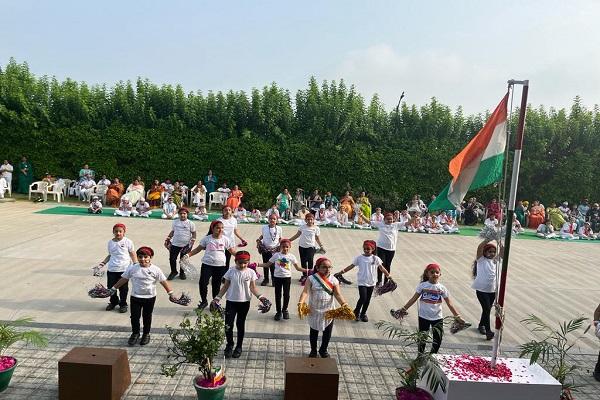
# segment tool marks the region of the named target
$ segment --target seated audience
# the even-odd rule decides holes
[[[167,201],[163,204],[163,212],[161,216],[162,219],[174,219],[178,217],[178,209],[175,203],[174,202],[173,197],[168,197]]]
[[[144,198],[140,198],[135,207],[136,208],[132,210],[132,215],[135,217],[140,217],[149,218],[152,213],[150,205]]]

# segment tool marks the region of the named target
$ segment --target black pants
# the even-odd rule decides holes
[[[225,316],[226,332],[227,346],[234,346],[233,335],[233,324],[236,319],[237,339],[236,347],[240,348],[242,347],[245,331],[245,322],[250,306],[250,302],[241,302],[227,301],[226,304]]]
[[[323,353],[327,351],[329,342],[331,338],[333,326],[333,320],[325,329],[323,332],[321,345],[319,349],[319,353]],[[317,351],[317,343],[318,339],[319,331],[312,328],[310,328],[310,333],[309,337],[310,339],[311,351]]]
[[[127,304],[128,287],[128,283],[122,285],[118,290],[118,296],[116,293],[110,297],[110,304],[122,306],[126,306]],[[123,272],[115,272],[107,271],[107,288],[112,288],[120,279]]]
[[[477,298],[481,306],[482,310],[480,319],[479,326],[484,326],[486,333],[492,332],[490,322],[490,312],[495,300],[495,293],[482,292],[477,290],[476,293]]]
[[[374,288],[373,286],[358,286],[359,298],[357,304],[355,308],[355,313],[358,317],[358,315],[365,315],[369,306],[372,295]]]
[[[143,323],[143,334],[148,334],[151,329],[152,317],[152,313],[155,305],[156,297],[148,298],[140,298],[132,296],[130,298],[131,321],[132,333],[140,334],[140,316],[142,317]]]
[[[271,277],[272,275],[274,280],[274,265],[271,265],[270,268],[263,268],[264,272],[264,281],[268,282],[269,280],[269,272],[271,272]],[[263,251],[262,256],[263,263],[265,263],[269,262],[270,258],[272,257],[273,253],[268,251]]]
[[[184,256],[190,250],[188,246],[181,247],[175,246],[171,244],[170,247],[169,252],[169,256],[170,268],[172,273],[177,273],[177,257],[179,256],[180,258]]]
[[[598,360],[594,370],[594,372],[599,372],[600,374],[600,351],[598,355]]]
[[[395,255],[395,251],[383,249],[378,247],[376,253],[376,255],[380,258],[385,269],[390,273],[392,261]],[[381,283],[383,274],[378,268],[377,271],[377,283]],[[383,281],[384,283],[388,281],[386,277]]]
[[[288,309],[290,294],[291,277],[284,278],[274,277],[273,275],[273,281],[275,289],[275,298],[276,310],[278,313],[282,311],[287,311]],[[283,293],[283,308],[281,303],[282,291]]]
[[[221,281],[223,277],[227,270],[227,268],[223,266],[213,266],[202,263],[201,268],[199,283],[199,289],[202,302],[207,302],[208,288],[208,284],[211,279],[212,287],[212,297],[214,298],[219,292],[221,285]]]
[[[314,263],[314,257],[316,250],[314,247],[311,247],[307,248],[299,246],[299,251],[301,267],[307,269],[313,269]],[[303,276],[307,276],[306,273],[303,273]]]
[[[418,327],[419,331],[429,331],[431,326],[433,331],[432,336],[433,336],[431,353],[437,353],[441,345],[443,334],[443,319],[433,320],[428,320],[419,316],[418,321]],[[418,349],[419,353],[423,353],[425,349],[426,343],[422,342],[418,344]]]
[[[230,266],[231,254],[228,250],[225,250],[226,264],[226,270],[228,270]]]

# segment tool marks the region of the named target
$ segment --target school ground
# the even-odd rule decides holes
[[[45,331],[50,339],[49,347],[43,350],[15,346],[8,351],[20,360],[9,389],[0,395],[1,399],[57,399],[57,361],[74,346],[113,347],[126,348],[129,352],[133,383],[125,399],[194,399],[191,381],[195,371],[189,366],[173,379],[160,376],[160,363],[164,361],[167,342],[164,326],[177,324],[189,309],[170,303],[160,287],[154,315],[152,341],[145,347],[128,348],[129,315],[103,311],[107,301],[87,297],[87,290],[106,279],[91,276],[91,267],[106,255],[106,243],[111,237],[111,226],[117,222],[126,222],[128,236],[137,246],[150,245],[156,252],[154,263],[168,273],[168,252],[161,246],[170,229],[169,221],[35,213],[57,205],[19,201],[0,204],[0,269],[2,276],[0,287],[0,321],[27,315],[35,319],[34,325]],[[396,292],[372,299],[368,314],[370,322],[339,321],[335,323],[330,353],[337,358],[340,371],[340,399],[391,399],[398,382],[396,368],[402,365],[395,342],[387,340],[373,324],[380,320],[390,320],[389,309],[402,306],[412,294],[424,266],[434,261],[442,266],[442,283],[446,286],[463,317],[476,327],[480,309],[472,289],[470,273],[478,238],[473,236],[412,234],[400,233],[392,273],[398,285]],[[600,243],[574,243],[516,239],[512,245],[506,300],[506,323],[502,348],[504,356],[518,356],[518,344],[527,342],[534,336],[520,321],[532,313],[552,325],[582,315],[590,317],[600,299],[600,266]],[[309,351],[307,322],[296,318],[295,307],[301,288],[296,279],[292,283],[291,320],[273,321],[273,313],[258,314],[254,300],[248,319],[243,356],[227,362],[229,381],[227,399],[282,399],[284,379],[283,356],[305,356]],[[336,271],[349,264],[360,251],[362,240],[376,238],[377,231],[322,228],[322,238]],[[589,332],[577,342],[574,358],[581,369],[576,381],[584,386],[576,399],[595,399],[600,386],[590,375],[598,354],[599,341]],[[441,352],[489,355],[491,346],[472,328],[454,335],[446,332]],[[176,293],[183,291],[190,293],[195,304],[198,299],[197,279],[172,281]],[[240,225],[241,235],[251,244],[259,235],[260,225]],[[352,307],[359,296],[355,285],[342,287],[342,293]],[[417,327],[414,307],[404,325]],[[283,226],[284,236],[292,236],[294,227]],[[273,287],[261,288],[269,298],[273,299]],[[199,232],[205,232],[208,223],[196,223]],[[355,270],[344,275],[355,282]],[[248,248],[257,260],[258,254],[254,248]],[[199,265],[200,255],[191,259]]]

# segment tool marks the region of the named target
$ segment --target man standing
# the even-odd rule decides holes
[[[23,156],[21,161],[18,165],[18,193],[27,194],[29,193],[29,187],[33,180],[33,169],[31,164],[30,164],[25,156]]]

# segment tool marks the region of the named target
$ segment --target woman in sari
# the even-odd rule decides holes
[[[369,200],[364,191],[362,191],[358,199],[359,209],[364,217],[368,222],[369,224],[371,216],[372,212],[372,208]]]
[[[120,198],[123,199],[123,198],[127,199],[132,206],[135,206],[141,197],[142,198],[144,195],[144,187],[138,179],[134,179],[134,181],[129,185],[125,194]]]
[[[529,227],[536,230],[539,225],[544,223],[545,217],[545,210],[544,206],[540,204],[539,200],[535,200],[530,210],[529,219]]]
[[[346,191],[344,195],[340,201],[340,210],[344,210],[348,215],[349,219],[353,219],[354,218],[354,214],[355,202],[349,191]]]
[[[120,199],[125,190],[123,185],[118,178],[113,178],[113,184],[109,185],[106,193],[106,204],[112,207],[119,207],[120,203]]]
[[[161,185],[159,180],[155,179],[147,195],[147,199],[151,208],[156,208],[160,207],[161,197],[162,192],[164,191],[164,187]]]
[[[21,161],[18,165],[18,173],[17,171],[18,179],[18,184],[17,191],[18,193],[27,194],[29,193],[29,187],[33,180],[33,169],[31,164],[30,164],[25,156],[23,156]]]
[[[178,209],[182,207],[184,192],[182,187],[179,181],[176,181],[173,187],[173,190],[171,194],[176,205]]]
[[[526,220],[526,216],[528,213],[527,208],[524,201],[518,201],[516,206],[515,209],[515,215],[521,226],[527,226]]]
[[[234,210],[238,208],[241,202],[241,198],[243,197],[243,192],[239,189],[238,185],[234,185],[233,189],[230,193],[230,195],[226,202],[226,205],[230,207]]]
[[[546,210],[548,219],[550,219],[552,225],[556,227],[562,227],[566,221],[565,220],[563,213],[556,205],[556,203],[552,203],[550,207]]]

